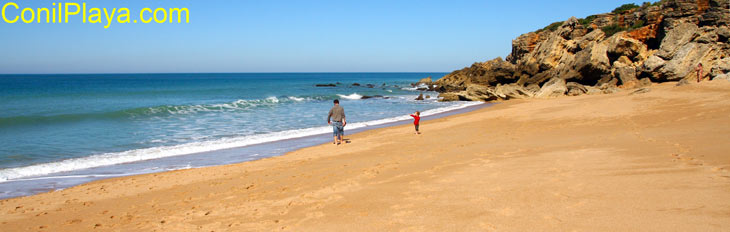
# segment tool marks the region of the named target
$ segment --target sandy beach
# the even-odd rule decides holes
[[[0,231],[408,231],[727,231],[730,226],[730,146],[730,82],[716,81],[676,87],[674,83],[654,84],[647,93],[633,94],[629,90],[609,95],[589,95],[548,99],[510,100],[473,112],[422,122],[422,135],[414,135],[412,124],[372,130],[346,137],[352,142],[339,146],[326,144],[303,149],[282,156],[245,163],[102,180],[59,191],[0,201]]]

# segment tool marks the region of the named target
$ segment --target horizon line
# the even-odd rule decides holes
[[[356,71],[328,72],[327,71],[321,72],[299,72],[293,71],[295,72],[131,72],[127,73],[121,72],[115,73],[109,72],[111,73],[0,73],[0,76],[17,75],[117,75],[132,74],[136,75],[143,74],[288,74],[324,74],[347,73],[449,73],[454,71],[370,71],[360,72]]]

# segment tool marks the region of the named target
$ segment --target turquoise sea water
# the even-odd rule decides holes
[[[153,162],[158,159],[244,147],[316,135],[327,137],[331,130],[326,124],[326,115],[334,99],[340,99],[346,111],[348,122],[347,130],[409,119],[408,114],[418,110],[428,115],[464,107],[464,103],[442,103],[435,101],[436,93],[424,92],[434,97],[423,102],[413,100],[420,92],[409,84],[427,76],[440,77],[445,73],[269,73],[261,74],[248,73],[244,74],[162,74],[66,75],[0,75],[0,197],[28,194],[27,188],[51,189],[62,185],[64,178],[79,178],[78,173],[89,170],[81,176],[102,175],[117,166],[113,173],[121,175],[138,172],[137,166],[119,170],[119,165],[138,162]],[[185,167],[193,167],[226,163],[215,156],[197,157],[201,164],[189,160],[148,166],[164,170]],[[38,187],[27,180],[43,180],[54,179],[53,186]],[[247,160],[257,155],[241,153],[230,156]],[[336,87],[315,87],[315,84],[338,83]],[[383,96],[362,100],[362,96]]]

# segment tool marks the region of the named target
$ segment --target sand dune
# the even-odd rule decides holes
[[[410,125],[378,129],[351,136],[351,143],[339,147],[329,144],[302,149],[283,156],[246,163],[103,180],[60,191],[0,201],[0,231],[256,231],[655,231],[727,231],[730,226],[730,116],[730,82],[707,82],[678,87],[670,83],[651,86],[651,92],[631,95],[629,90],[618,94],[509,101],[469,113],[423,122],[421,128],[424,134],[415,136]]]

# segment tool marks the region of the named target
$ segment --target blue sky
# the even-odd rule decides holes
[[[565,20],[572,16],[581,17],[610,11],[622,4],[638,2],[616,0],[586,1],[569,0],[561,1],[471,1],[391,1],[354,1],[212,0],[146,1],[140,0],[118,1],[98,1],[88,0],[89,7],[126,7],[131,9],[134,18],[143,7],[187,7],[190,11],[190,24],[113,24],[106,30],[99,24],[82,24],[79,17],[71,17],[69,24],[9,24],[0,20],[0,73],[148,73],[171,72],[447,72],[468,66],[474,62],[507,56],[511,49],[511,40],[521,34],[541,28],[553,22]],[[22,7],[52,7],[50,0],[20,0],[15,2]],[[9,0],[0,0],[3,6]]]

